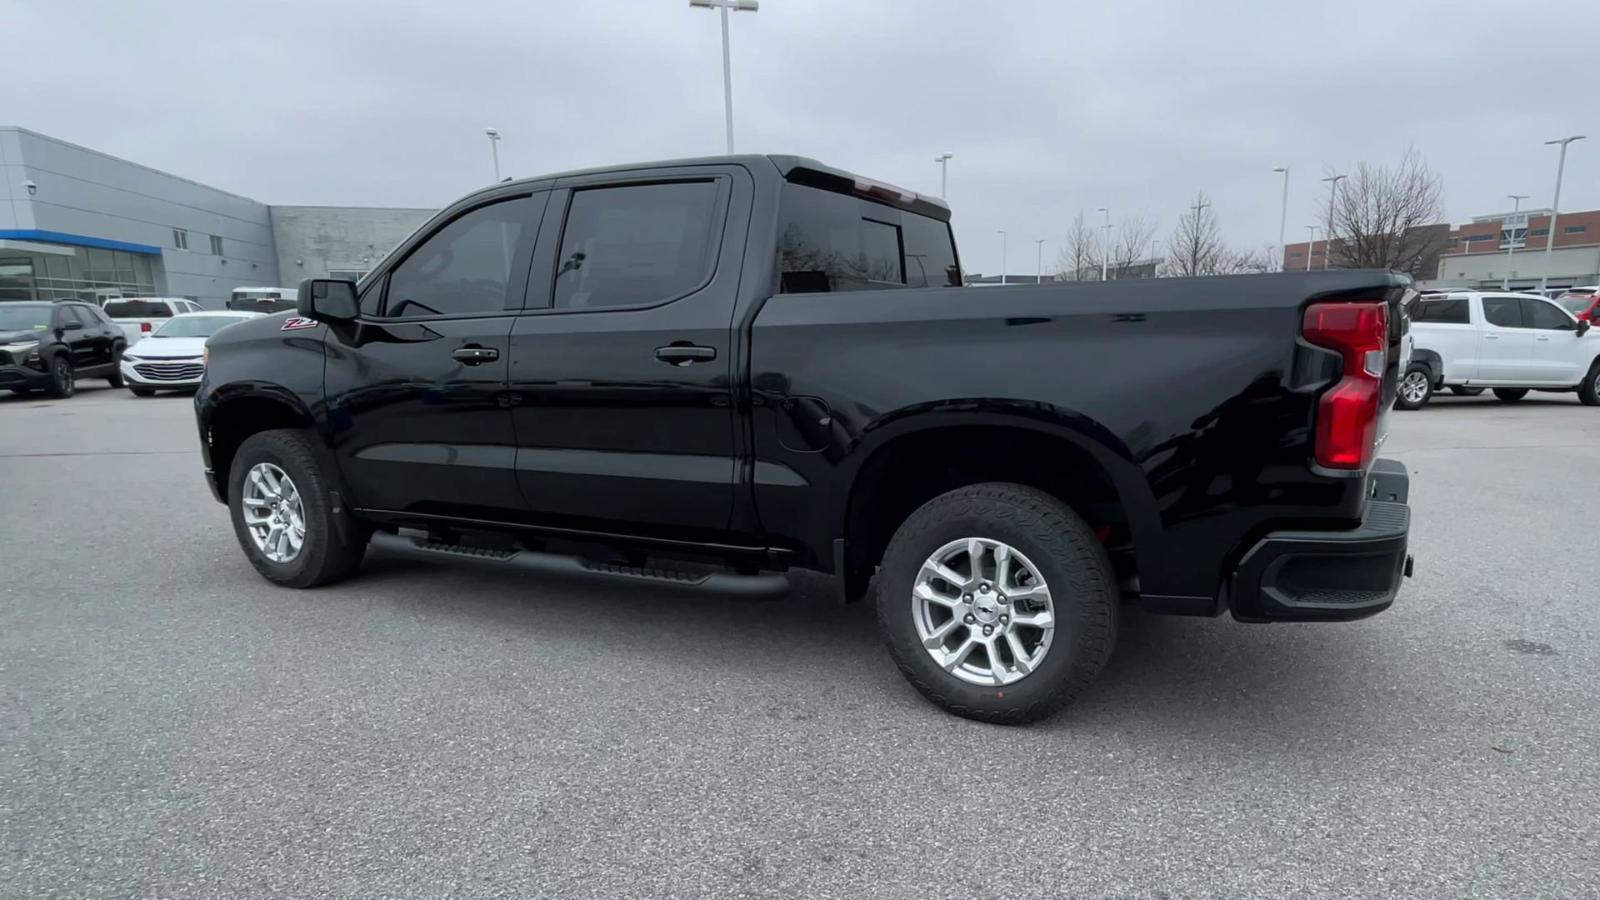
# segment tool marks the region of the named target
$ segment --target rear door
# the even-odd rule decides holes
[[[543,192],[504,193],[453,209],[430,225],[428,232],[401,249],[392,265],[365,286],[358,322],[329,329],[320,356],[326,359],[325,388],[336,458],[359,508],[457,518],[504,519],[521,508],[513,467],[515,448],[506,384],[509,361],[507,342],[514,308],[521,305],[531,250],[547,195]],[[285,319],[284,329],[297,328],[295,319]]]
[[[612,174],[563,180],[552,197],[529,282],[527,306],[511,333],[517,480],[533,518],[542,525],[692,540],[711,539],[728,528],[736,478],[736,413],[732,402],[735,356],[729,335],[754,184],[742,167],[723,165],[651,170],[647,175]]]
[[[1521,299],[1524,320],[1533,336],[1534,378],[1544,384],[1563,387],[1579,384],[1587,370],[1590,361],[1583,358],[1587,349],[1586,343],[1577,337],[1577,325],[1574,319],[1552,302],[1533,298]]]
[[[1481,302],[1483,322],[1479,332],[1478,381],[1495,384],[1516,384],[1536,380],[1537,365],[1533,358],[1533,332],[1524,326],[1521,299],[1514,296],[1490,295],[1473,302]]]
[[[1424,300],[1418,303],[1414,311],[1412,333],[1416,350],[1428,350],[1438,354],[1442,363],[1444,381],[1459,384],[1477,376],[1480,332],[1471,325],[1469,299],[1462,297]]]

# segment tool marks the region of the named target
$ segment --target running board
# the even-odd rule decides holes
[[[722,572],[701,572],[658,567],[639,567],[527,550],[501,550],[461,546],[380,531],[372,535],[371,546],[378,550],[415,559],[449,562],[475,563],[483,567],[520,571],[545,575],[631,583],[653,587],[715,594],[735,599],[754,600],[779,599],[788,593],[791,586],[786,576],[779,573],[744,575]]]

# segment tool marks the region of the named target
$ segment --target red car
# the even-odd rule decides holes
[[[1557,297],[1556,302],[1572,314],[1580,321],[1589,321],[1600,326],[1600,286],[1573,287]]]

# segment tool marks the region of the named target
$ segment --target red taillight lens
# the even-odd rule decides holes
[[[148,333],[152,330],[152,326],[150,322],[140,322],[140,330],[141,334]]]
[[[1382,399],[1382,380],[1387,363],[1388,331],[1388,308],[1386,302],[1321,302],[1308,307],[1302,321],[1302,334],[1310,344],[1338,351],[1343,359],[1343,378],[1323,394],[1318,409],[1314,457],[1317,463],[1327,468],[1360,469],[1369,465],[1374,454]]]

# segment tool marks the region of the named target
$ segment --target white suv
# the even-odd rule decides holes
[[[1576,392],[1584,405],[1600,406],[1600,331],[1592,331],[1588,322],[1580,322],[1559,305],[1539,295],[1494,292],[1458,291],[1423,295],[1409,306],[1413,352],[1397,393],[1397,407],[1416,410],[1426,404],[1436,389],[1447,386],[1460,393],[1476,393],[1488,387],[1504,402],[1520,400],[1531,390]]]

